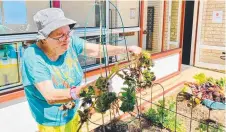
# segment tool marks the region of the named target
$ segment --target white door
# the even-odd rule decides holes
[[[225,37],[226,35],[225,26],[226,28],[225,19],[225,6],[226,2],[224,1],[215,1],[207,0],[205,1],[200,1],[199,17],[198,22],[198,29],[197,38],[196,49],[195,62],[195,66],[206,68],[221,70],[225,70],[225,58],[223,53],[225,52],[226,41]]]

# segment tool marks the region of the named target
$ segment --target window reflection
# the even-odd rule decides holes
[[[122,46],[138,46],[138,32],[126,32],[124,33],[110,34],[110,42],[109,42],[111,45]],[[128,59],[127,53],[123,53],[125,54],[116,55],[118,56],[113,56],[109,57],[109,63],[112,63],[120,61],[120,62],[123,61],[127,61]]]
[[[22,44],[21,42],[17,42],[15,43],[9,43],[1,44],[0,47],[0,90],[1,88],[1,87],[17,83],[20,83],[21,80],[20,79],[19,58],[22,57],[23,47],[22,49]]]
[[[110,0],[109,5],[109,27],[112,28],[122,28],[123,26],[126,27],[138,27],[139,25],[139,1],[128,1]],[[121,17],[123,21],[123,24],[125,25],[122,25]]]
[[[91,57],[85,57],[84,55],[80,55],[78,58],[81,66],[83,67],[81,68],[87,68],[92,66],[99,65],[100,63],[100,59]],[[88,36],[86,37],[82,37],[80,38],[85,39],[89,42],[95,44],[99,44],[100,42],[100,36]],[[106,42],[105,36],[102,36],[102,40],[103,38],[102,42]],[[102,63],[104,63],[103,57],[102,59]]]
[[[101,19],[102,19],[102,26],[105,26],[106,10],[106,1],[101,1],[96,0],[92,1],[61,1],[61,8],[64,12],[66,17],[67,17],[76,21],[79,25],[79,27],[99,27],[100,25],[100,6],[102,7],[101,10],[102,8],[101,12],[103,15]]]

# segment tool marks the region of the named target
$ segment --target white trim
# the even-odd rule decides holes
[[[14,42],[30,40],[36,40],[36,38],[37,34],[22,34],[18,35],[10,35],[0,36],[0,46],[1,44],[1,43],[5,43]],[[100,34],[100,29],[92,28],[87,28],[86,31],[86,36],[95,36]],[[75,30],[74,34],[80,37],[83,37],[84,36],[85,28],[81,28],[83,29],[75,29]],[[140,28],[138,27],[135,27],[131,28],[124,28],[125,30],[125,32],[136,32],[140,31]],[[119,29],[113,29],[112,32],[115,33],[122,33],[123,31],[123,29],[121,28]],[[106,34],[112,33],[110,32],[112,31],[107,31],[105,28]]]
[[[200,44],[199,48],[211,49],[216,50],[226,50],[222,48],[225,48],[225,46],[212,46]]]
[[[136,27],[132,28],[124,28],[124,32],[136,32],[140,31],[140,27]],[[114,29],[113,28],[112,33],[123,33],[123,28],[119,28],[121,29]],[[112,32],[107,32],[110,33]]]
[[[4,86],[0,86],[1,90],[0,93],[5,93],[3,92],[11,91],[16,89],[21,88],[23,87],[21,83],[19,82],[16,83]]]
[[[13,85],[9,85],[8,87],[4,87],[6,88],[8,89],[4,89],[3,90],[4,86],[2,87],[1,85],[0,87],[2,90],[1,89],[0,93],[4,93],[10,91],[23,88],[24,86],[21,84],[11,84]]]
[[[168,25],[167,38],[167,50],[169,50],[170,46],[169,47],[170,43],[169,45],[170,39],[170,35],[171,37],[170,33],[171,21],[171,16],[172,4],[172,0],[168,0],[168,20],[167,18]]]
[[[14,42],[21,41],[32,40],[36,40],[36,34],[22,34],[20,35],[14,35],[0,36],[0,46],[1,44],[2,43]]]
[[[98,28],[87,28],[86,31],[86,36],[95,36],[100,35],[100,29]],[[110,31],[111,30],[104,29],[106,34],[115,33],[115,34],[118,33],[123,33],[123,28],[118,28],[120,29],[113,29]],[[76,28],[74,33],[76,33],[74,34],[80,37],[84,36],[85,28],[81,28],[83,29],[77,29],[76,31]],[[135,32],[140,31],[140,28],[138,27],[135,27],[131,28],[124,28],[124,31],[127,32]]]
[[[110,10],[109,6],[110,2],[109,4],[109,0],[107,0],[105,1],[106,7],[106,16],[105,21],[106,19],[105,24],[106,22],[106,29],[108,33],[109,31],[109,16],[110,18],[109,13],[109,8]],[[106,42],[107,42],[111,41],[108,39],[110,38],[109,33],[106,35]],[[109,57],[107,58],[106,56],[105,61],[107,61],[106,63],[108,66],[109,62]],[[104,51],[107,52],[107,49]],[[107,16],[107,14],[108,14],[108,15]],[[106,53],[105,52],[105,54],[106,54]]]
[[[103,67],[101,68],[105,67],[105,64],[95,64],[97,65],[86,68],[82,68],[83,72],[85,72],[85,71],[88,72],[92,70],[99,69],[97,68]],[[86,73],[84,73],[84,74],[85,74]]]
[[[164,1],[160,1],[161,5],[161,6],[160,10],[161,8],[160,12],[159,23],[159,29],[158,33],[159,33],[158,45],[160,45],[159,49],[157,50],[161,51],[162,47],[162,34],[163,24],[164,10]]]
[[[196,63],[196,66],[199,67],[203,67],[211,69],[224,70],[225,70],[225,65],[215,64],[207,63],[203,62],[200,62]]]
[[[198,13],[199,17],[198,22],[199,23],[197,29],[198,27],[197,34],[197,40],[196,45],[196,49],[195,53],[196,51],[195,59],[196,57],[195,62],[195,66],[200,64],[197,63],[200,61],[199,58],[199,53],[200,55],[199,51],[201,42],[200,43],[201,39],[201,33],[202,21],[203,15],[202,17],[203,13],[203,9],[204,1],[200,0],[199,15]]]
[[[197,34],[196,33],[197,25],[196,21],[197,23],[198,9],[198,1],[194,1],[194,8],[193,21],[192,36],[191,45],[190,60],[190,65],[194,65],[193,60],[194,62],[194,53],[195,51],[194,52],[195,48],[194,50],[195,46],[195,38]]]
[[[178,45],[178,41],[171,41],[170,40],[169,45],[176,45],[177,46]]]
[[[181,25],[180,27],[181,23],[181,18],[180,20],[181,16],[182,12],[181,14],[182,8],[182,2],[183,1],[179,0],[179,1],[178,5],[179,3],[178,8],[178,19],[177,32],[177,44],[179,48],[179,44],[180,40],[179,42],[180,38],[180,29]]]

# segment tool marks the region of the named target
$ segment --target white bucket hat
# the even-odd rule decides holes
[[[42,39],[46,39],[50,33],[58,28],[62,27],[63,26],[69,25],[70,28],[73,28],[76,24],[77,26],[77,22],[73,20],[69,19],[64,16],[64,12],[59,8],[48,8],[38,11],[33,17],[35,23],[36,23],[38,30],[38,34],[37,38],[38,40]]]

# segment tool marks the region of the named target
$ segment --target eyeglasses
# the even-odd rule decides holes
[[[58,42],[62,42],[66,40],[66,38],[72,36],[73,32],[72,31],[74,30],[70,30],[67,34],[64,34],[60,37],[56,38],[48,37],[54,40],[57,40]]]

